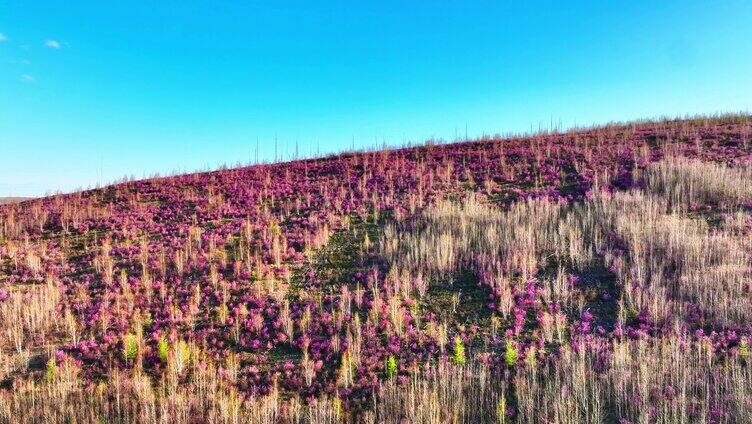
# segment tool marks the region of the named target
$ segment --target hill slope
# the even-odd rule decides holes
[[[615,125],[583,131],[372,152],[139,181],[0,207],[0,377],[4,384],[1,413],[58,420],[155,421],[166,415],[182,423],[194,416],[215,420],[335,422],[343,418],[381,422],[444,422],[450,413],[467,422],[556,420],[562,422],[640,421],[659,414],[669,422],[683,417],[738,421],[752,395],[747,382],[752,293],[749,271],[750,138],[752,121],[748,116]],[[56,394],[31,403],[31,392],[51,389]],[[115,393],[128,399],[128,407],[113,407]],[[549,409],[538,407],[540,399],[548,399]]]
[[[29,199],[30,198],[18,197],[0,197],[0,205],[7,204],[16,203],[24,201]]]

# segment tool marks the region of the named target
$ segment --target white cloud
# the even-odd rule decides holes
[[[7,39],[7,37],[2,33],[0,33],[0,42],[8,40]]]
[[[34,76],[28,74],[25,74],[21,75],[21,81],[29,83],[35,82],[36,80]]]
[[[46,40],[44,44],[45,46],[56,49],[60,49],[61,47],[61,43],[55,40]]]

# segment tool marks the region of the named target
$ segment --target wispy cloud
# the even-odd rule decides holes
[[[7,37],[2,33],[0,33],[0,42],[8,40],[7,39]]]
[[[21,80],[22,82],[31,83],[35,82],[36,80],[34,76],[29,74],[22,74],[21,76]]]
[[[47,48],[48,47],[55,49],[60,49],[62,46],[60,42],[55,40],[46,40],[44,44]]]

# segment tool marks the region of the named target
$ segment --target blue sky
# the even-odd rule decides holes
[[[157,172],[186,171],[255,160],[258,139],[260,160],[274,160],[276,136],[278,156],[291,157],[297,144],[300,156],[385,143],[394,145],[434,138],[452,139],[457,135],[524,131],[554,122],[568,126],[660,116],[752,110],[752,1],[739,1],[585,2],[502,2],[498,1],[258,2],[219,6],[212,2],[119,2],[120,6],[106,6],[101,2],[0,1],[0,195],[40,195],[108,182],[129,174],[140,178]]]

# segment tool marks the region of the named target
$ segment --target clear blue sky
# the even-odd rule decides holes
[[[525,131],[553,121],[569,126],[637,118],[752,109],[752,1],[636,1],[597,5],[593,2],[549,2],[453,1],[303,2],[267,1],[228,6],[189,1],[115,2],[50,2],[0,1],[0,195],[32,195],[93,185],[122,177],[230,165],[255,159],[256,139],[260,140],[259,159],[274,160],[274,137],[279,140],[278,155],[292,156],[297,142],[301,156],[385,143],[393,145],[465,134],[466,125],[470,135]]]

